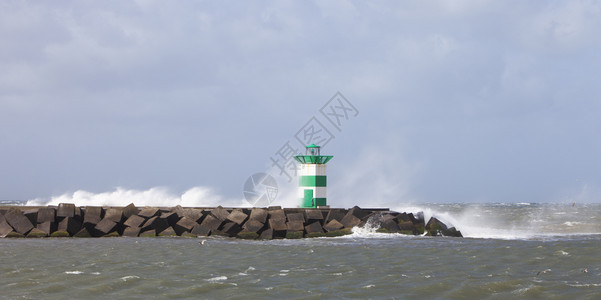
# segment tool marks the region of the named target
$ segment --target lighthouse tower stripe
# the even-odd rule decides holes
[[[304,198],[304,190],[313,190],[313,197],[316,198],[326,198],[327,193],[326,192],[326,188],[324,187],[304,187],[298,189],[298,197],[302,199]]]

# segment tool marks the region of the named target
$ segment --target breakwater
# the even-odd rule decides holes
[[[460,232],[435,218],[431,218],[426,222],[422,213],[415,214],[395,212],[388,209],[360,208],[356,206],[350,209],[332,208],[307,209],[301,208],[282,208],[278,206],[263,208],[226,208],[219,206],[210,208],[186,208],[179,206],[170,208],[152,207],[137,208],[133,203],[123,207],[106,207],[92,206],[78,207],[73,204],[63,203],[56,206],[37,207],[15,206],[0,207],[0,237],[115,237],[119,236],[132,237],[183,236],[194,237],[215,235],[248,239],[271,239],[286,238],[291,239],[317,237],[330,237],[351,234],[353,227],[369,226],[379,232],[417,235],[462,237]]]

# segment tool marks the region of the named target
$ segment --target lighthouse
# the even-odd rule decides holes
[[[299,169],[299,186],[298,193],[300,200],[300,208],[316,208],[319,206],[327,206],[326,195],[327,182],[326,169],[326,163],[334,156],[322,156],[320,153],[320,146],[313,144],[306,146],[306,155],[298,155],[294,157],[300,164]]]

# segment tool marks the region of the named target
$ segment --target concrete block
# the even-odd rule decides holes
[[[385,232],[395,233],[399,231],[399,227],[397,222],[396,221],[392,219],[388,219],[381,223],[381,227],[380,228],[385,230]]]
[[[323,220],[324,218],[321,210],[317,209],[306,209],[305,212],[306,219],[307,221],[312,220]]]
[[[37,224],[37,221],[38,209],[36,208],[32,209],[28,209],[24,211],[23,210],[23,215],[28,218],[33,225]]]
[[[139,234],[140,237],[155,237],[156,235],[156,231],[153,229],[151,230],[144,231]]]
[[[182,217],[173,227],[173,228],[176,232],[178,235],[182,235],[185,232],[191,232],[192,228],[198,224],[193,220],[186,217]]]
[[[298,239],[303,238],[304,234],[304,232],[302,231],[287,231],[286,234],[286,238],[289,239]]]
[[[81,230],[82,224],[77,220],[73,217],[65,217],[63,220],[58,223],[57,230],[62,231],[67,231],[71,236]]]
[[[287,222],[287,231],[303,231],[304,229],[304,227],[303,222],[299,221],[291,221]]]
[[[112,221],[116,223],[120,223],[122,222],[124,218],[123,213],[123,208],[112,207],[107,209],[106,210],[105,215],[103,219],[103,220],[106,219]]]
[[[343,228],[343,229],[332,231],[326,233],[324,234],[328,237],[334,237],[348,235],[352,234],[352,229],[350,228]]]
[[[280,210],[283,208],[280,206],[269,206],[268,209],[268,211],[275,210]]]
[[[49,221],[47,221],[40,224],[38,224],[36,228],[43,231],[44,232],[48,235],[57,230],[57,228],[56,223]]]
[[[197,236],[206,236],[210,235],[211,231],[211,230],[205,227],[201,226],[201,224],[196,224],[191,231],[191,233]]]
[[[285,217],[281,218],[276,218],[278,219],[271,218],[268,220],[269,224],[269,228],[272,228],[273,230],[280,231],[287,230],[286,219]]]
[[[55,222],[56,216],[56,209],[52,207],[43,207],[38,209],[36,224],[39,224],[47,222]]]
[[[123,236],[128,237],[138,237],[139,233],[140,235],[140,229],[142,228],[136,227],[126,227],[123,233]]]
[[[230,237],[234,237],[235,236],[240,232],[242,231],[242,228],[237,224],[233,222],[228,222],[223,225],[223,227],[218,231]]]
[[[273,239],[274,230],[271,228],[269,228],[265,230],[260,234],[259,239],[264,240],[269,240]]]
[[[102,220],[104,211],[102,207],[94,206],[86,206],[84,210],[84,217],[83,222],[84,226],[89,225],[95,225]]]
[[[73,218],[75,215],[75,204],[67,203],[59,203],[57,211],[56,216],[60,218],[68,217]]]
[[[4,220],[2,221],[0,221],[0,238],[2,238],[6,237],[9,233],[13,232],[13,228]]]
[[[252,219],[250,219],[250,220],[245,223],[244,222],[243,228],[251,232],[259,232],[264,226],[264,224],[256,220]]]
[[[344,225],[340,223],[340,222],[334,219],[333,219],[323,227],[327,232],[335,231],[340,229],[344,228]]]
[[[215,217],[211,214],[209,215],[207,215],[201,224],[201,226],[206,228],[212,231],[216,231],[221,225],[223,222]]]
[[[151,230],[155,230],[155,232],[161,232],[166,229],[169,225],[167,222],[167,220],[163,219],[158,216],[154,216],[146,221],[141,227],[142,227],[141,232],[143,232]]]
[[[138,216],[143,217],[147,219],[149,219],[160,214],[160,212],[158,208],[152,207],[144,207],[138,214]]]
[[[83,220],[83,213],[81,207],[75,207],[74,214],[74,218],[80,222],[84,221]]]
[[[192,220],[197,223],[204,217],[203,212],[202,210],[198,209],[190,208],[192,209],[185,209],[183,212],[183,217],[185,217]]]
[[[361,220],[362,220],[366,217],[371,213],[371,211],[365,210],[362,209],[357,206],[355,206],[349,210],[349,214],[350,213],[357,218]]]
[[[123,224],[126,226],[135,228],[140,227],[146,222],[146,219],[137,215],[131,215]]]
[[[283,209],[274,209],[272,210],[268,210],[269,218],[270,219],[286,219],[286,215]]]
[[[342,209],[330,209],[326,218],[326,224],[333,220],[342,221],[347,212],[346,210]]]
[[[132,216],[133,215],[137,215],[139,211],[139,209],[132,203],[130,203],[130,204],[123,208],[123,215],[125,219],[126,219]]]
[[[235,223],[239,225],[241,225],[245,222],[248,217],[248,215],[243,212],[243,211],[239,209],[235,209],[228,215],[227,220],[228,220]]]
[[[15,232],[25,235],[32,229],[35,228],[28,218],[24,216],[22,211],[18,209],[12,208],[5,213],[4,217],[9,225],[13,228]]]
[[[177,236],[177,235],[175,231],[172,227],[168,227],[168,228],[159,233],[158,236]]]
[[[112,232],[117,230],[117,223],[113,221],[110,219],[104,218],[93,228],[103,235],[105,235]]]
[[[257,239],[259,236],[260,235],[255,232],[247,231],[245,230],[243,230],[237,234],[236,237],[242,239]]]
[[[33,228],[26,236],[28,238],[36,238],[47,237],[48,235],[48,234],[41,230],[37,228]]]
[[[161,213],[160,217],[158,218],[164,219],[169,225],[170,226],[175,226],[177,222],[178,222],[180,218],[176,212],[168,212],[164,213]]]
[[[313,233],[322,233],[324,232],[322,226],[319,222],[320,221],[316,221],[304,227],[306,233],[308,234]]]
[[[229,212],[221,206],[218,206],[218,207],[211,210],[211,215],[221,221],[225,221],[229,215],[231,213]]]
[[[304,215],[303,213],[288,213],[287,216],[288,222],[298,222],[303,223],[305,222]]]
[[[60,230],[58,230],[54,232],[49,236],[52,237],[60,237],[58,238],[66,237],[70,237],[71,235],[66,231]]]
[[[266,209],[262,208],[253,208],[250,215],[249,220],[254,220],[259,222],[263,224],[265,224],[268,216],[268,212]]]
[[[178,205],[174,207],[168,212],[173,212],[177,214],[179,218],[183,218],[184,216],[184,211],[185,209],[180,205]]]
[[[353,215],[352,211],[349,211],[341,221],[340,223],[344,225],[344,227],[349,228],[351,228],[358,225],[361,221],[360,219]]]
[[[83,227],[82,229],[73,235],[73,237],[78,238],[85,238],[92,237],[92,235],[88,230],[87,228]]]

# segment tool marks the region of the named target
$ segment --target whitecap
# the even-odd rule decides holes
[[[372,288],[376,286],[373,284],[369,284],[371,285],[366,285],[361,288]]]
[[[140,278],[140,277],[133,275],[128,275],[130,276],[126,276],[119,278],[123,281],[126,281],[134,279],[136,279]]]
[[[226,280],[229,278],[225,276],[216,276],[218,277],[214,277],[206,280],[206,281],[213,282]]]
[[[75,270],[77,271],[66,271],[65,274],[76,275],[82,274],[85,272],[79,271]]]

